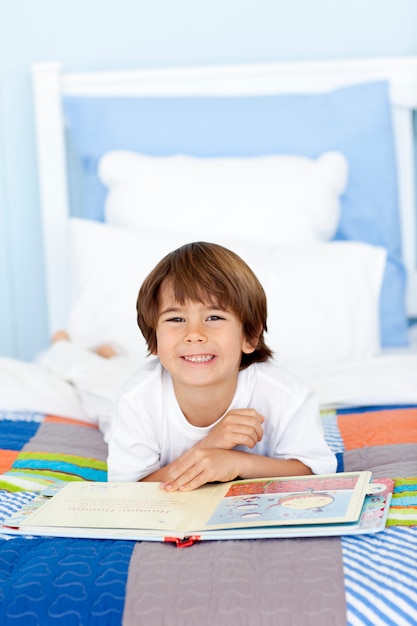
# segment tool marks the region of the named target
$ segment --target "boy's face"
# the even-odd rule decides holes
[[[235,385],[241,361],[242,352],[248,354],[254,351],[254,348],[245,337],[241,321],[235,313],[229,310],[224,310],[209,302],[205,303],[188,301],[183,304],[176,302],[169,284],[163,284],[161,288],[156,334],[157,338],[157,354],[163,366],[172,376],[175,385],[202,386],[229,384]]]

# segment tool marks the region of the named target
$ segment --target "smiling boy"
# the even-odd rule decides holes
[[[308,388],[272,361],[272,353],[264,341],[267,308],[265,293],[256,276],[241,258],[229,250],[218,245],[200,242],[186,245],[165,256],[142,283],[137,302],[138,324],[147,342],[149,353],[157,357],[134,375],[122,389],[109,440],[108,473],[111,481],[151,480],[160,482],[165,490],[190,490],[209,482],[247,478],[335,472],[336,461],[324,439],[316,400]]]

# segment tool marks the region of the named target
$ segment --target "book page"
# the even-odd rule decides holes
[[[67,485],[44,505],[27,518],[21,525],[22,530],[37,526],[50,527],[125,529],[149,529],[159,531],[163,534],[172,532],[181,537],[196,510],[207,507],[217,491],[217,486],[206,486],[191,492],[167,492],[159,488],[159,483],[149,482],[119,483],[72,482]]]
[[[328,475],[318,475],[238,481],[231,483],[223,498],[212,513],[201,509],[192,522],[191,532],[233,528],[345,523],[357,521],[360,515],[371,477],[371,472],[353,472]]]

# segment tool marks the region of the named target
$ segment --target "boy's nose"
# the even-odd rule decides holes
[[[203,330],[200,326],[194,325],[193,326],[188,328],[185,337],[185,341],[190,343],[199,342],[205,342],[206,340],[206,336]]]

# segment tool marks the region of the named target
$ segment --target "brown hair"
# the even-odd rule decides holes
[[[187,299],[196,302],[212,302],[225,309],[230,309],[240,318],[246,339],[255,347],[255,351],[249,354],[242,353],[242,358],[240,368],[243,369],[253,363],[267,361],[272,355],[272,351],[265,343],[263,334],[266,329],[267,309],[266,296],[262,286],[252,270],[237,254],[217,244],[201,242],[187,244],[166,255],[149,274],[141,286],[137,301],[137,319],[139,327],[148,345],[149,353],[155,353],[157,349],[156,327],[158,318],[159,298],[161,286],[167,280],[173,291],[174,298],[182,305]]]

